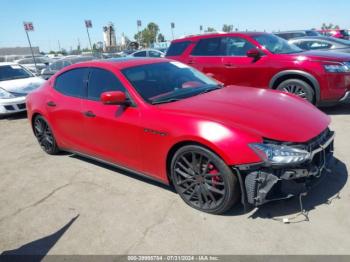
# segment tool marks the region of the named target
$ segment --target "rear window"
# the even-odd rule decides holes
[[[87,78],[88,70],[90,69],[84,68],[80,68],[78,69],[73,69],[69,71],[65,72],[57,77],[55,83],[54,88],[59,92],[65,95],[74,97],[78,97],[80,98],[85,97],[85,81],[83,81]]]
[[[223,42],[223,38],[221,37],[217,37],[213,38],[201,39],[197,44],[193,50],[191,54],[191,55],[196,56],[216,56],[225,55],[224,45]]]
[[[167,51],[166,56],[178,56],[182,54],[184,52],[191,42],[189,41],[182,41],[184,42],[180,42],[172,43]]]

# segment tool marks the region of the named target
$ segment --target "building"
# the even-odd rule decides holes
[[[113,23],[110,22],[108,25],[103,27],[103,31],[104,49],[103,47],[104,52],[115,52],[117,47],[115,31]]]
[[[25,57],[32,56],[32,55],[31,51],[29,47],[6,47],[4,48],[0,48],[0,62],[10,62],[17,59]],[[32,47],[34,55],[40,55],[40,51],[39,47]]]

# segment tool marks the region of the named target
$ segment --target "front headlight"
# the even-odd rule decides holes
[[[343,63],[345,64],[340,64],[334,65],[336,64],[330,65],[324,65],[324,67],[326,71],[326,72],[335,73],[345,73],[350,72],[350,65],[349,67],[348,63]]]
[[[307,151],[295,148],[289,146],[270,144],[266,144],[254,143],[249,145],[265,163],[274,165],[283,164],[299,164],[304,162],[310,158],[310,153]]]
[[[0,89],[0,99],[7,99],[14,98],[15,96],[9,92],[1,88]]]

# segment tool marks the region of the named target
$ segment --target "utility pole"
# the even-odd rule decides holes
[[[141,46],[141,39],[142,35],[140,33],[140,28],[142,25],[142,24],[141,20],[137,20],[137,25],[138,37],[139,35],[138,39],[139,47]]]
[[[90,49],[93,54],[93,50],[90,37],[89,32],[89,28],[92,28],[92,21],[90,20],[85,20],[85,25],[87,33],[90,46]]]
[[[201,24],[199,28],[200,30],[200,34],[202,34],[203,28],[203,26]]]
[[[61,51],[60,41],[58,39],[58,49],[60,53]]]
[[[175,23],[173,22],[172,21],[171,26],[172,38],[174,41],[174,33]]]
[[[30,48],[31,52],[35,67],[36,71],[37,74],[38,72],[37,66],[34,54],[31,43],[29,36],[28,31],[34,31],[34,27],[32,22],[23,22],[24,26],[24,27],[28,41]]]

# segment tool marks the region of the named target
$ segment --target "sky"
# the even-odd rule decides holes
[[[131,39],[137,31],[137,20],[142,20],[142,28],[150,22],[154,22],[159,25],[161,33],[165,35],[166,39],[172,40],[170,23],[175,22],[174,32],[175,38],[185,35],[199,33],[199,25],[214,27],[217,30],[221,30],[223,24],[232,24],[240,30],[274,31],[285,30],[319,28],[323,22],[336,24],[343,28],[350,29],[350,20],[349,16],[350,0],[285,0],[281,1],[273,0],[252,0],[246,1],[228,0],[106,0],[0,0],[0,47],[29,46],[23,27],[23,21],[33,22],[36,31],[29,33],[33,46],[39,46],[41,51],[58,50],[58,40],[61,47],[68,50],[76,48],[79,39],[82,48],[88,47],[88,39],[84,23],[85,19],[92,20],[93,28],[89,29],[92,42],[103,41],[102,27],[110,22],[115,25],[117,40],[123,33]]]

